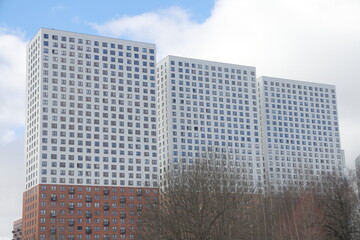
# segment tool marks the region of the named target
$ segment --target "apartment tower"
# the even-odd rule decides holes
[[[258,82],[259,107],[261,122],[263,155],[265,166],[266,187],[272,191],[285,191],[291,188],[298,190],[304,189],[308,190],[316,188],[319,183],[327,181],[329,177],[343,177],[345,164],[341,147],[335,85],[322,84],[269,77],[259,77]]]
[[[299,190],[312,188],[328,176],[343,176],[345,167],[340,140],[336,94],[334,85],[321,84],[267,77],[256,78],[255,67],[180,57],[167,56],[157,64],[155,44],[137,42],[42,28],[27,46],[27,80],[26,153],[26,188],[23,199],[22,233],[25,240],[36,239],[136,239],[142,226],[142,213],[146,206],[158,201],[159,190],[163,185],[167,173],[193,164],[196,159],[214,158],[226,162],[228,170],[241,174],[244,190],[250,192],[285,191],[291,187]]]
[[[23,239],[131,239],[136,237],[137,231],[142,226],[141,214],[144,207],[149,201],[157,201],[158,189],[158,171],[156,109],[156,82],[155,77],[156,53],[155,44],[143,43],[42,28],[27,46],[27,72],[26,157],[26,188],[23,199]]]
[[[166,173],[191,164],[197,159],[213,158],[226,160],[230,171],[241,173],[245,189],[258,192],[314,189],[332,177],[343,177],[345,166],[340,140],[338,113],[335,86],[331,85],[267,77],[256,78],[256,71],[254,67],[208,61],[172,56],[168,56],[157,64],[158,118],[158,149],[160,177],[163,181]]]
[[[246,66],[194,59],[174,56],[168,56],[157,64],[158,118],[158,150],[160,174],[163,181],[167,172],[193,164],[196,159],[214,158],[220,161],[226,160],[229,169],[242,175],[244,189],[250,192],[255,190],[259,192],[263,192],[263,164],[261,156],[261,146],[257,97],[256,72],[255,67]]]

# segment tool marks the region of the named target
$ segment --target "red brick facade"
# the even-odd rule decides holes
[[[38,239],[35,237],[38,232],[38,228],[39,218],[38,220],[39,212],[39,185],[28,190],[23,193],[23,206],[22,227],[23,239]]]
[[[141,215],[146,208],[147,204],[156,203],[158,198],[158,188],[107,187],[101,186],[82,186],[41,184],[29,190],[24,193],[23,216],[23,240],[66,239],[64,240],[79,239],[137,239],[138,234],[138,230],[142,225]]]

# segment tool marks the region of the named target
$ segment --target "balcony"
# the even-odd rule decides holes
[[[56,229],[55,228],[51,228],[50,230],[50,234],[56,234]]]
[[[137,191],[137,196],[141,196],[142,195],[142,191],[140,190]]]
[[[140,206],[138,206],[137,209],[138,212],[142,211],[142,207]]]
[[[56,211],[51,211],[50,216],[52,217],[50,218],[55,218],[56,216]]]
[[[107,220],[108,221],[104,220],[103,224],[105,225],[103,226],[109,226],[109,221]]]
[[[74,194],[75,193],[75,189],[72,187],[70,188],[69,189],[69,194]]]
[[[74,220],[69,220],[68,222],[69,226],[74,226]]]
[[[92,200],[92,198],[90,197],[86,197],[86,202],[91,202]]]
[[[121,220],[122,219],[126,218],[126,213],[121,213],[120,216]]]
[[[86,218],[91,218],[92,217],[92,213],[91,212],[87,212],[86,214]]]
[[[76,207],[75,206],[74,204],[70,204],[69,202],[68,208],[71,210],[72,210]]]
[[[109,206],[110,205],[106,204],[103,206],[104,210],[109,210]]]
[[[120,230],[121,235],[122,234],[126,234],[126,229],[122,227]]]
[[[110,189],[106,188],[104,190],[104,195],[109,195],[109,190]]]
[[[92,233],[92,229],[90,227],[86,227],[86,231],[85,229],[86,234],[91,234]]]
[[[126,198],[124,197],[120,197],[120,203],[126,203]]]

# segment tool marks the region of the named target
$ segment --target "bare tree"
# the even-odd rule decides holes
[[[325,239],[323,211],[322,212],[320,199],[315,191],[295,190],[295,188],[290,186],[286,192],[267,192],[266,194],[258,196],[258,200],[255,208],[253,208],[252,218],[256,229],[254,239],[270,239],[299,240],[318,240]]]
[[[144,217],[143,239],[190,240],[211,240],[215,239],[220,240],[249,239],[251,221],[248,220],[247,209],[251,207],[252,199],[251,191],[243,186],[245,178],[231,169],[226,159],[200,159],[193,164],[181,166],[177,171],[172,171],[167,174],[166,179],[159,203],[154,208],[154,205],[147,211]]]
[[[336,177],[332,177],[327,181],[327,186],[323,188],[322,195],[322,204],[325,214],[325,227],[327,234],[328,239],[349,240],[358,239],[360,238],[359,205],[359,201],[358,196],[352,187],[352,184],[350,184],[348,179],[344,178]]]
[[[276,191],[258,195],[253,188],[247,189],[250,186],[248,176],[242,175],[243,171],[234,171],[225,157],[218,159],[201,159],[190,165],[183,165],[166,175],[160,199],[157,204],[148,204],[149,208],[145,213],[142,239],[177,240],[238,240],[242,239],[259,240],[349,240],[360,239],[360,212],[358,196],[355,191],[351,180],[343,178],[336,178],[316,179],[310,176],[305,180],[309,183],[289,186],[286,191]]]

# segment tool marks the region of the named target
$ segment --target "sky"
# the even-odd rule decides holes
[[[24,188],[24,131],[25,109],[25,46],[41,27],[114,37],[124,39],[149,42],[157,44],[157,55],[158,61],[167,55],[176,55],[257,67],[257,76],[269,76],[331,84],[336,85],[339,114],[341,139],[348,167],[353,168],[353,161],[360,153],[360,63],[360,1],[356,0],[175,0],[108,0],[100,1],[78,0],[32,0],[0,0],[0,191],[7,194],[0,194],[0,240],[11,238],[12,222],[21,217],[22,195]]]

